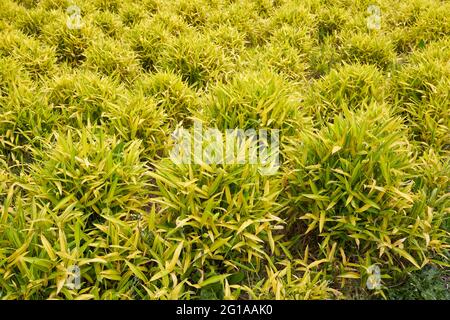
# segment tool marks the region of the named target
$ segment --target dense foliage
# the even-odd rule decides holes
[[[450,182],[450,2],[435,0],[396,1],[304,0],[0,0],[0,299],[338,299],[381,298],[448,299]],[[194,127],[194,123],[224,132],[228,129],[279,129],[280,166],[274,174],[265,175],[252,163],[177,163],[169,156],[174,145],[173,132]],[[381,15],[380,28],[368,28],[374,12],[367,8],[375,3]],[[372,280],[374,265],[380,270],[381,282],[374,288],[366,284]]]

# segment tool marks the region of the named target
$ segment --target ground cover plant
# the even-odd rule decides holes
[[[449,299],[450,238],[450,2],[437,0],[394,1],[304,0],[1,0],[0,5],[0,299]],[[232,150],[234,158],[222,157],[228,130],[238,129]],[[260,135],[266,132],[276,145],[266,149]],[[264,159],[277,166],[268,171],[260,165]],[[251,150],[253,145],[258,163],[251,152],[241,155],[238,150]],[[186,152],[177,159],[174,150]]]

